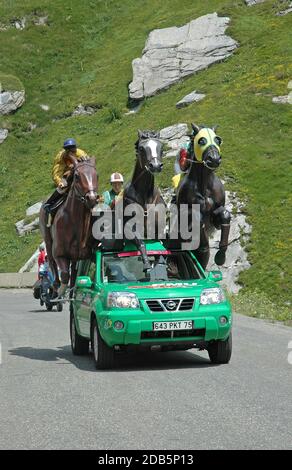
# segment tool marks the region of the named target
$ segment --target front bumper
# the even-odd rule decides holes
[[[190,343],[192,344],[201,343],[213,340],[225,340],[229,335],[232,324],[232,317],[230,305],[226,303],[224,304],[201,306],[195,311],[189,312],[173,312],[153,313],[149,314],[139,310],[133,310],[113,309],[110,311],[104,311],[98,315],[98,322],[101,335],[105,342],[111,347],[115,345],[146,345]],[[153,322],[176,321],[191,320],[194,322],[193,330],[155,331],[153,331]],[[122,321],[124,324],[124,328],[118,331],[114,326],[116,321]],[[228,320],[225,325],[220,325],[219,318],[224,315]]]

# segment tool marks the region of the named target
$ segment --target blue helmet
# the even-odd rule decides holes
[[[71,138],[69,138],[64,141],[63,148],[66,149],[72,147],[76,147],[76,143],[75,139]]]

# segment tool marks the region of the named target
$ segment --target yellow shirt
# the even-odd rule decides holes
[[[180,173],[172,177],[172,186],[176,191],[179,186],[185,175],[185,173]]]
[[[64,157],[65,150],[61,150],[56,156],[54,160],[52,172],[52,177],[56,186],[58,186],[65,172],[70,169],[69,167],[64,160],[63,155]],[[77,148],[76,155],[77,160],[81,157],[88,155],[82,150]]]

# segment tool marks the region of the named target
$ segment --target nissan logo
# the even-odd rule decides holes
[[[170,310],[172,310],[176,308],[176,302],[172,300],[171,300],[166,303],[166,307]]]

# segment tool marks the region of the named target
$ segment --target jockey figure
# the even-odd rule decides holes
[[[104,192],[102,195],[102,200],[104,204],[108,205],[112,209],[114,209],[115,204],[118,199],[122,196],[123,190],[123,184],[124,180],[122,174],[116,172],[111,175],[110,180],[111,186],[112,184],[112,189]]]
[[[54,160],[52,174],[53,179],[55,184],[57,188],[54,192],[46,202],[44,208],[48,214],[52,209],[56,202],[60,199],[63,194],[67,192],[70,181],[67,180],[71,172],[73,165],[69,157],[75,157],[79,161],[86,160],[89,158],[85,152],[77,147],[76,141],[72,137],[65,140],[63,145],[63,149],[57,154]]]
[[[189,144],[186,144],[180,149],[178,154],[174,165],[174,169],[176,174],[172,178],[172,184],[174,191],[171,202],[172,203],[174,204],[176,200],[176,196],[177,190],[180,184],[188,170],[190,166],[190,160],[189,162],[191,149]]]

